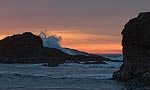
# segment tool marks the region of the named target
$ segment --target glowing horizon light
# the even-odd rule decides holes
[[[0,35],[0,40],[6,37],[7,36],[9,35]]]
[[[90,53],[97,54],[122,54],[122,47],[120,43],[116,43],[118,44],[86,44],[88,45],[82,44],[80,44],[76,45],[78,44],[74,45],[63,45],[63,46],[75,49]]]
[[[51,34],[56,34],[58,36],[62,36],[62,40],[60,44],[63,47],[70,48],[86,52],[96,54],[122,54],[122,47],[120,43],[120,37],[105,35],[97,35],[84,33],[72,32],[54,31],[50,31]],[[0,35],[0,39],[2,39],[7,36],[9,35]],[[32,32],[37,35],[38,35],[37,32]],[[118,42],[113,42],[116,40]]]

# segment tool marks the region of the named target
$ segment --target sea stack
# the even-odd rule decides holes
[[[121,81],[125,82],[132,81],[139,81],[145,83],[150,83],[150,12],[141,12],[137,17],[130,20],[129,21],[125,26],[122,32],[123,37],[122,41],[123,51],[123,63],[119,71],[114,73],[113,77],[118,80]]]

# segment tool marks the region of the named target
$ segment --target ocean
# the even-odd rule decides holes
[[[105,56],[103,57],[109,58],[113,60],[118,60],[122,61],[123,59],[123,54],[98,54],[101,56]]]
[[[122,63],[123,62],[113,62],[107,61],[106,64],[80,64],[68,62],[61,64],[57,67],[47,67],[42,65],[44,64],[0,64],[0,90],[127,90],[122,84],[112,79],[113,72],[117,71],[120,67]],[[115,59],[120,57],[122,56],[116,55],[106,55],[106,57],[110,57]]]
[[[67,62],[63,64],[61,64],[57,67],[46,67],[42,65],[44,64],[7,64],[1,64],[1,67],[4,67],[2,68],[0,68],[0,73],[16,74],[23,75],[33,76],[40,77],[58,78],[79,78],[87,78],[92,79],[90,78],[97,79],[111,79],[112,77],[113,72],[118,71],[120,67],[122,63],[123,62],[116,62],[106,61],[107,64],[79,64],[75,63]],[[117,59],[122,60],[122,55],[102,55],[104,56],[111,59],[115,60]]]

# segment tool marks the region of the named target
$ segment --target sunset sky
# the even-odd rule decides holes
[[[38,34],[41,30],[47,30],[47,31],[62,37],[62,39],[61,46],[76,49],[92,53],[103,54],[118,54],[122,52],[121,49],[122,49],[121,44],[121,37],[120,33],[122,30],[124,25],[129,19],[137,16],[139,12],[143,12],[148,11],[150,10],[150,0],[0,0],[0,39],[8,35],[11,35],[16,33],[20,33],[28,31]]]

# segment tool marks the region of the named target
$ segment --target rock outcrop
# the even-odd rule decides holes
[[[104,63],[104,60],[110,60],[108,59],[97,55],[89,54],[87,55],[89,56],[83,55],[70,55],[62,51],[55,48],[51,48],[45,47],[43,45],[42,39],[40,37],[33,34],[29,32],[26,32],[22,34],[18,34],[11,36],[9,36],[1,40],[0,41],[0,63],[49,63],[45,65],[48,66],[56,66],[61,63],[64,63],[65,61],[69,61],[77,63],[83,62],[88,63],[86,62],[96,61],[93,63],[98,64]]]
[[[57,61],[58,62],[59,60],[59,63],[63,63],[64,61],[65,60],[61,60],[61,59],[54,56],[53,55],[57,53],[57,54],[59,53],[64,56],[68,54],[66,54],[60,51],[55,49],[45,48],[43,47],[43,43],[41,38],[40,37],[33,34],[29,32],[25,32],[27,33],[19,34],[7,37],[1,40],[0,41],[0,63],[53,63]],[[53,51],[54,53],[52,54],[49,52]]]
[[[122,32],[123,37],[122,41],[123,51],[123,64],[120,69],[120,70],[114,73],[113,77],[118,80],[126,82],[133,80],[139,81],[145,83],[149,83],[150,86],[150,12],[142,12],[144,13],[140,13],[137,17],[130,20],[125,26]]]

